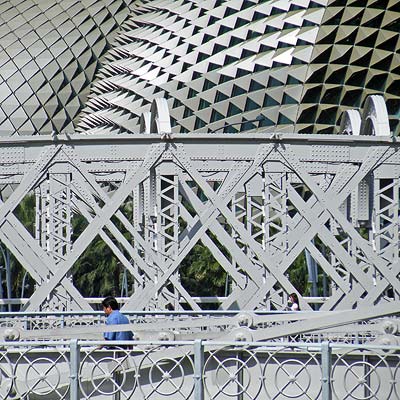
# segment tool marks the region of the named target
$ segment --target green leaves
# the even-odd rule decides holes
[[[183,261],[180,269],[181,277],[181,281],[184,286],[192,296],[223,296],[226,279],[226,273],[214,258],[208,248],[199,242],[194,246],[192,250]]]

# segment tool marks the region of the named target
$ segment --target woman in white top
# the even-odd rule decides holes
[[[289,309],[292,311],[299,311],[300,309],[298,297],[296,293],[291,293],[289,296]]]

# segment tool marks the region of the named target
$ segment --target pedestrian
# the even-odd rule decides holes
[[[296,293],[291,293],[289,296],[289,300],[288,309],[291,311],[300,311],[300,307],[298,297]]]
[[[102,302],[103,310],[107,317],[106,321],[106,325],[125,324],[129,324],[128,318],[119,311],[119,305],[117,301],[114,297],[109,296],[105,298]],[[114,332],[104,332],[104,340],[119,340],[124,341],[133,339],[133,333],[130,331],[118,331]]]

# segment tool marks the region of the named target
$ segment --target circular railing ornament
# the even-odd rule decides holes
[[[392,399],[394,394],[394,386],[395,380],[390,367],[386,359],[387,354],[382,352],[363,349],[354,349],[338,355],[336,360],[332,366],[331,374],[332,390],[335,398],[340,399],[365,400],[388,399]]]
[[[240,327],[249,327],[249,328],[253,326],[253,323],[254,319],[252,314],[248,313],[241,313],[237,315],[237,325]]]
[[[210,353],[210,355],[204,365],[204,386],[210,399],[229,398],[235,399],[240,398],[252,399],[265,398],[260,393],[262,386],[262,369],[259,361],[255,353],[251,349],[242,347],[226,347]]]
[[[13,385],[13,370],[12,365],[9,359],[6,354],[0,352],[0,400],[10,399],[16,395]]]
[[[321,382],[322,378],[322,368],[317,358],[315,353],[302,350],[298,352],[294,346],[293,348],[283,348],[277,351],[273,351],[265,363],[263,373],[265,390],[269,398],[302,399],[315,399],[319,398],[322,388]]]
[[[154,346],[151,349],[147,348],[146,353],[140,362],[139,367],[140,375],[138,378],[138,386],[141,392],[141,398],[145,399],[156,398],[190,399],[194,389],[194,382],[192,377],[194,372],[193,360],[190,351],[181,352],[179,348],[171,349],[165,349],[164,347]]]
[[[173,341],[175,340],[175,336],[173,332],[169,331],[160,331],[157,336],[159,341]]]
[[[389,334],[394,335],[398,332],[398,326],[395,320],[384,320],[382,324],[382,329],[385,334]]]
[[[397,347],[399,346],[400,342],[399,338],[397,336],[390,334],[384,334],[374,339],[376,340],[371,341],[371,344],[379,346],[388,346],[387,348],[383,347],[380,349],[375,351],[382,354],[388,353],[386,354],[393,354],[397,352]]]
[[[400,399],[400,359],[398,356],[398,361],[393,373],[394,383],[394,398],[398,399],[399,397]]]
[[[6,328],[3,333],[3,337],[5,341],[15,341],[19,340],[21,332],[16,328],[14,326],[13,328],[9,327],[11,328]]]
[[[232,330],[227,336],[227,340],[231,340],[239,342],[252,342],[253,340],[253,334],[250,328],[243,326],[244,327],[236,328],[232,329]]]
[[[97,396],[110,396],[110,398],[118,393],[124,398],[130,398],[137,386],[137,379],[138,373],[134,360],[130,355],[130,350],[122,347],[114,346],[109,349],[104,349],[104,355],[101,356],[98,349],[92,349],[86,354],[82,360],[79,374],[81,391],[85,399],[91,399]]]
[[[70,383],[70,365],[64,351],[61,348],[58,353],[54,352],[49,356],[35,348],[31,348],[23,353],[16,362],[14,367],[15,385],[16,396],[21,396],[17,398],[27,398],[46,397],[55,400],[64,399],[68,398]]]

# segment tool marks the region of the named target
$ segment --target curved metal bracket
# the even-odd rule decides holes
[[[361,118],[360,114],[358,110],[346,110],[342,115],[341,119],[340,130],[340,134],[355,135],[359,135],[360,133],[361,122]]]
[[[151,113],[149,112],[144,112],[140,117],[140,133],[148,134],[151,133]]]
[[[151,108],[151,122],[150,127],[151,133],[158,133],[162,135],[167,135],[168,137],[171,133],[171,128],[170,117],[167,100],[163,98],[157,98],[153,100]]]
[[[376,95],[370,95],[366,100],[362,117],[361,127],[360,131],[360,135],[387,136],[391,136],[390,130],[388,114],[385,102],[382,96]]]

